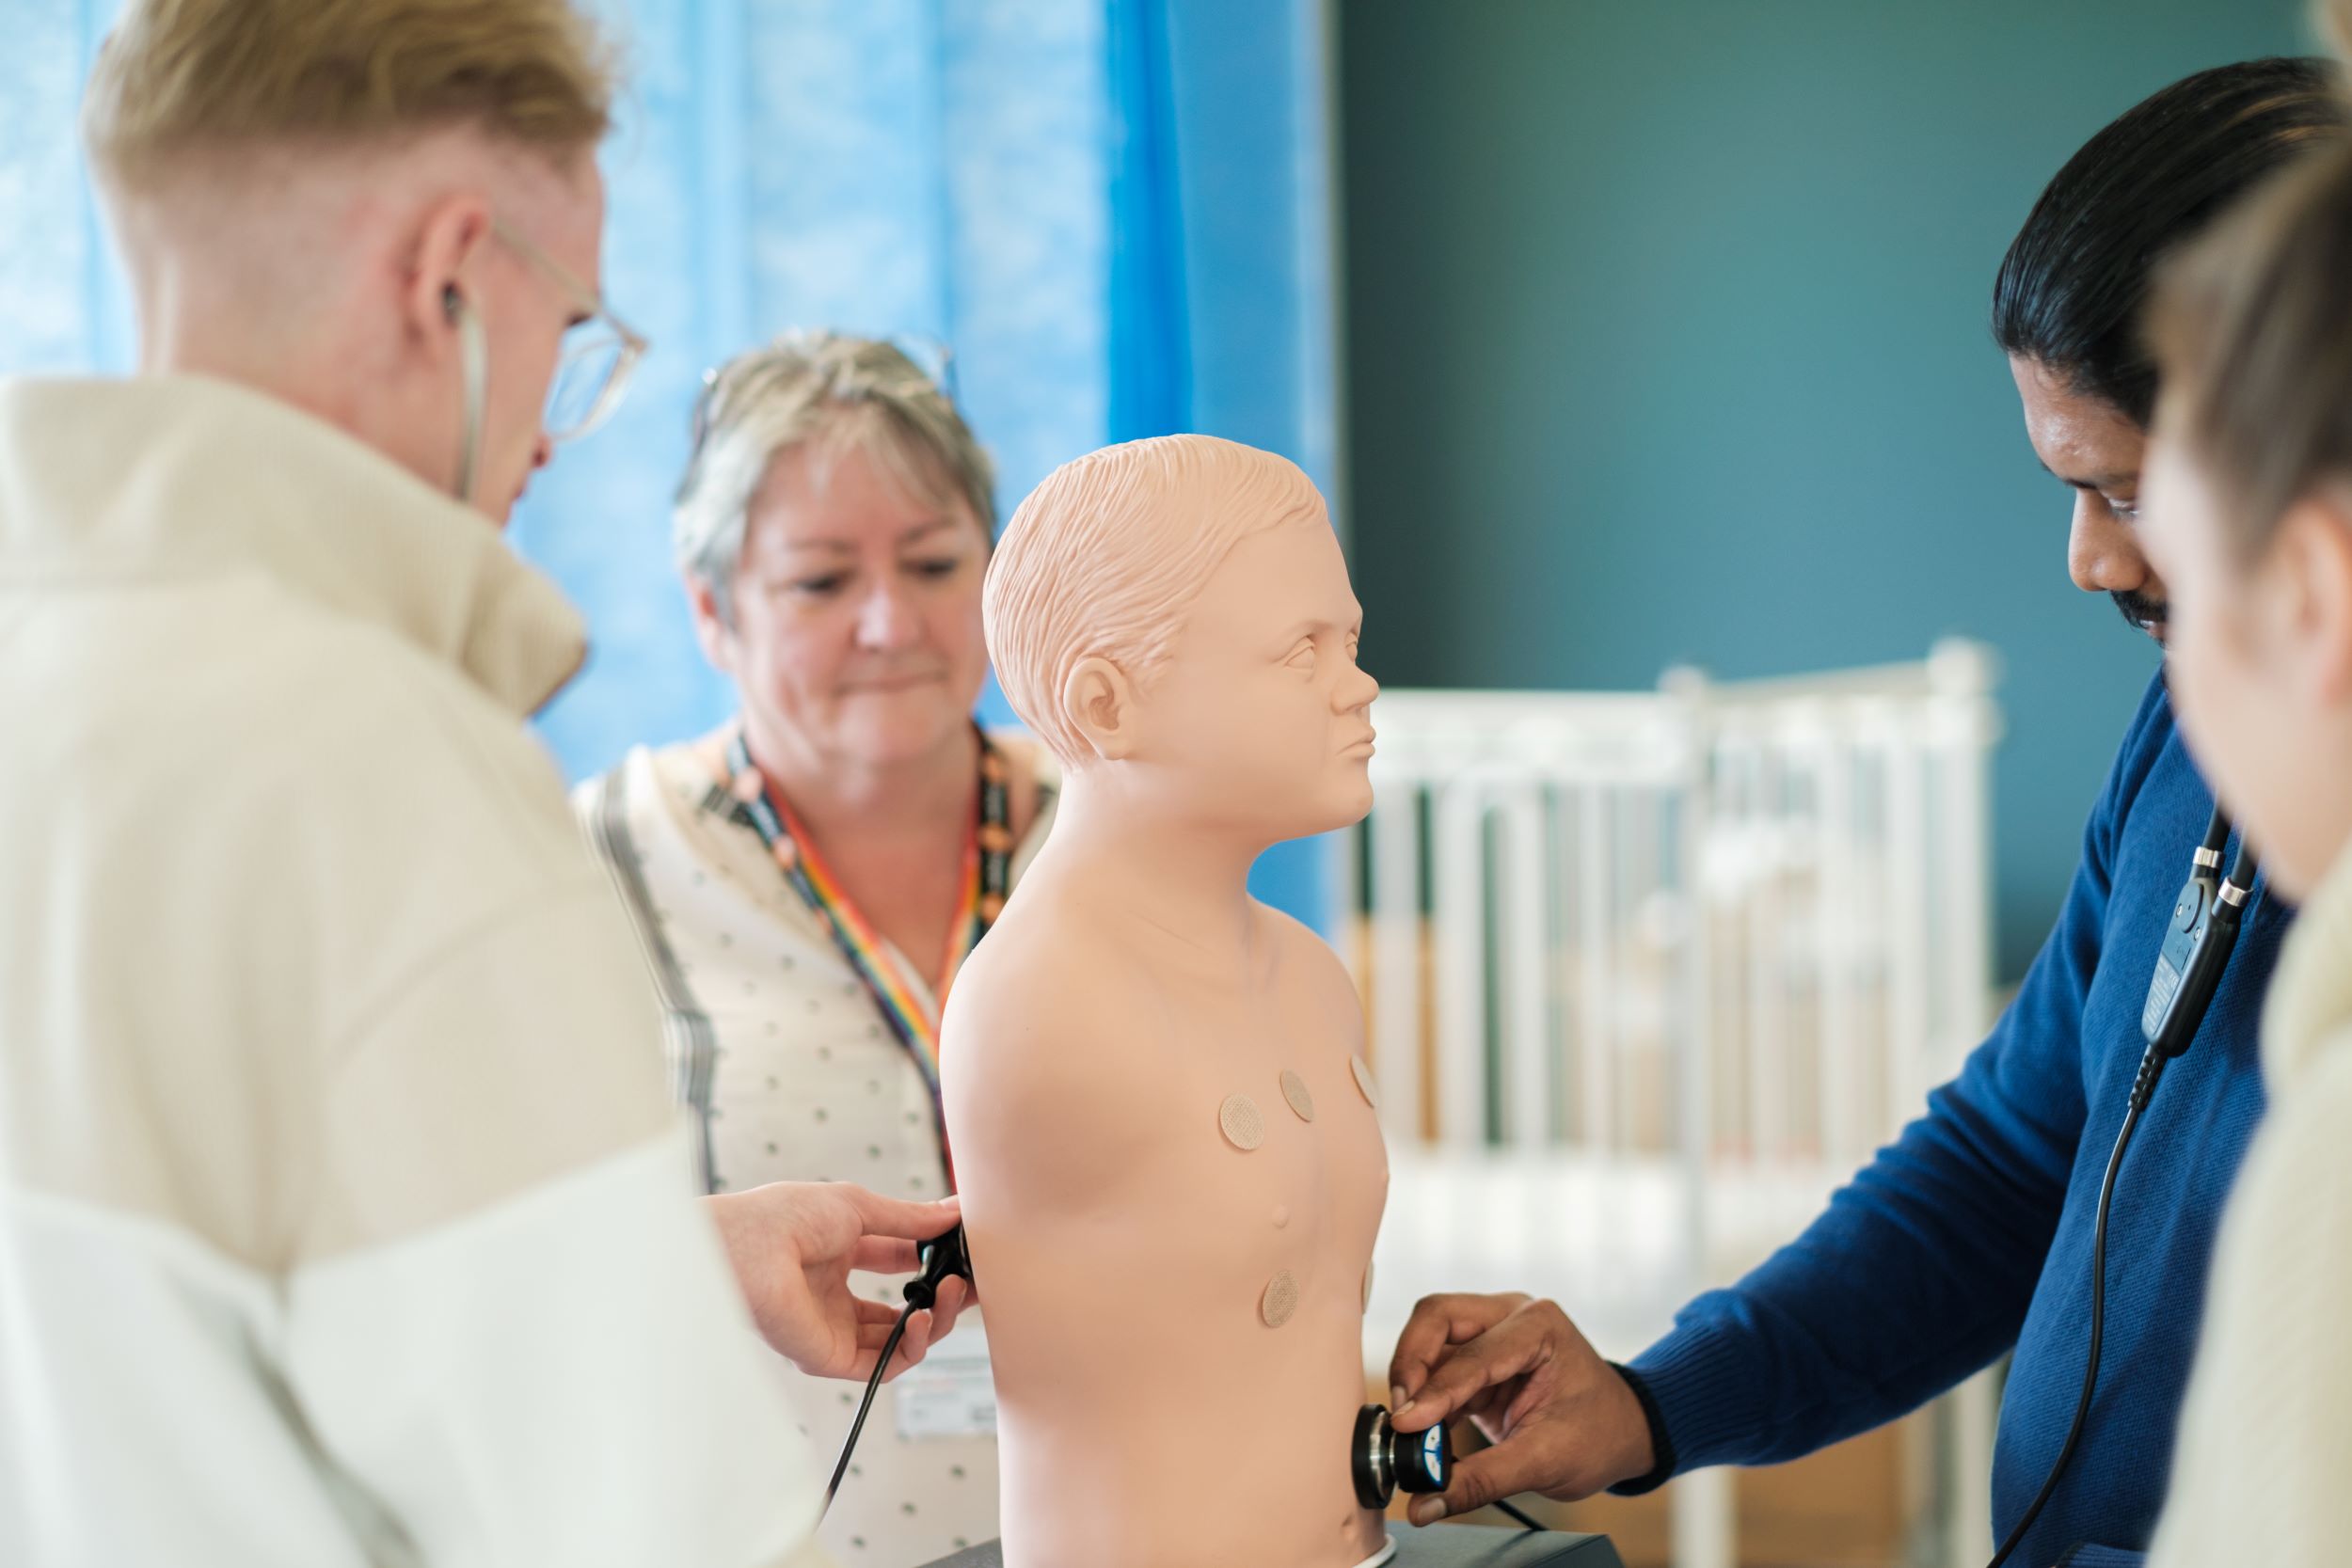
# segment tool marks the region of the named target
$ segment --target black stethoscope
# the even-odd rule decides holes
[[[1442,1493],[1450,1480],[1454,1462],[1450,1434],[1441,1423],[1413,1435],[1395,1432],[1385,1407],[1370,1403],[1360,1409],[1350,1443],[1350,1462],[1356,1494],[1365,1509],[1380,1509],[1399,1489],[1409,1494]],[[902,1288],[905,1305],[877,1359],[825,1491],[824,1508],[828,1510],[842,1482],[874,1400],[913,1313],[934,1306],[938,1291],[951,1276],[972,1282],[972,1267],[961,1224],[918,1248],[919,1273]],[[1533,1530],[1541,1527],[1504,1500],[1497,1505]]]
[[[2099,1196],[2093,1243],[2091,1311],[2087,1366],[2077,1406],[2061,1449],[2032,1502],[1987,1566],[2001,1568],[2044,1507],[2076,1449],[2096,1386],[2103,1327],[2105,1259],[2108,1212],[2124,1150],[2166,1066],[2187,1051],[2200,1030],[2238,939],[2260,865],[2251,847],[2241,843],[2234,864],[2225,878],[2220,871],[2233,827],[2225,811],[2217,806],[2171,913],[2142,1010],[2141,1026],[2146,1047],[2131,1089],[2127,1112],[2107,1164]]]

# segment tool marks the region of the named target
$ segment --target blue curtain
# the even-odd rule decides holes
[[[1326,13],[1316,0],[1109,0],[1108,63],[1112,113],[1108,440],[1193,430],[1225,436],[1288,455],[1311,475],[1343,522],[1336,468]],[[1262,898],[1327,929],[1335,913],[1339,847],[1327,841],[1278,847],[1254,870],[1252,887]]]
[[[96,47],[119,0],[0,0],[0,116],[9,129],[0,139],[0,373],[119,373],[134,364],[130,307],[119,269],[108,253],[79,150],[76,123],[82,85]]]
[[[608,148],[607,295],[657,345],[613,421],[543,473],[513,525],[516,546],[556,576],[587,612],[594,644],[587,671],[542,720],[544,736],[570,777],[607,768],[630,744],[696,734],[726,714],[730,693],[697,651],[666,551],[667,511],[702,371],[715,360],[787,327],[817,325],[947,345],[960,403],[997,462],[1006,511],[1057,464],[1107,441],[1192,428],[1251,442],[1299,460],[1336,504],[1323,0],[600,0],[629,67],[620,129]],[[0,0],[11,46],[0,54],[0,105],[14,129],[0,151],[0,371],[121,371],[132,359],[123,292],[102,245],[72,129],[86,63],[119,0]],[[1261,895],[1319,925],[1328,913],[1329,853],[1303,846],[1270,855],[1255,879]]]

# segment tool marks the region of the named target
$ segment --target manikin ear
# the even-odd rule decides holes
[[[1120,761],[1135,753],[1140,739],[1141,707],[1134,683],[1120,667],[1099,656],[1082,658],[1069,673],[1061,695],[1063,717],[1101,761]]]
[[[2338,487],[2299,500],[2281,517],[2265,559],[2250,576],[2258,587],[2255,613],[2275,621],[2269,635],[2283,641],[2295,681],[2317,704],[2330,707],[2352,705],[2352,491]]]
[[[707,579],[698,575],[690,575],[685,579],[685,588],[696,638],[708,662],[722,673],[736,674],[737,636],[722,615],[717,590]]]
[[[463,191],[438,198],[421,214],[414,232],[408,267],[403,281],[403,317],[408,332],[436,359],[458,351],[450,300],[453,292],[465,297],[478,313],[484,309],[480,275],[492,240],[492,208],[485,194]]]

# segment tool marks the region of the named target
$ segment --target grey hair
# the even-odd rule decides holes
[[[771,464],[783,453],[806,446],[829,461],[842,450],[859,450],[876,458],[909,493],[934,504],[966,506],[987,540],[993,540],[996,524],[993,467],[955,406],[934,379],[891,342],[826,331],[791,331],[711,371],[695,413],[692,449],[673,508],[673,554],[680,574],[709,585],[722,620],[731,624],[733,586],[743,551],[750,505]]]

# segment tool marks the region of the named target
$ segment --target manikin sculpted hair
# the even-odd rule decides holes
[[[1218,566],[1242,539],[1291,522],[1325,523],[1323,499],[1304,472],[1285,458],[1226,440],[1194,434],[1136,440],[1093,451],[1056,469],[1023,501],[1005,530],[985,578],[985,636],[995,673],[1012,707],[1068,768],[1082,768],[1094,754],[1065,711],[1064,693],[1073,671],[1089,657],[1105,658],[1143,690],[1173,655],[1188,611]]]

